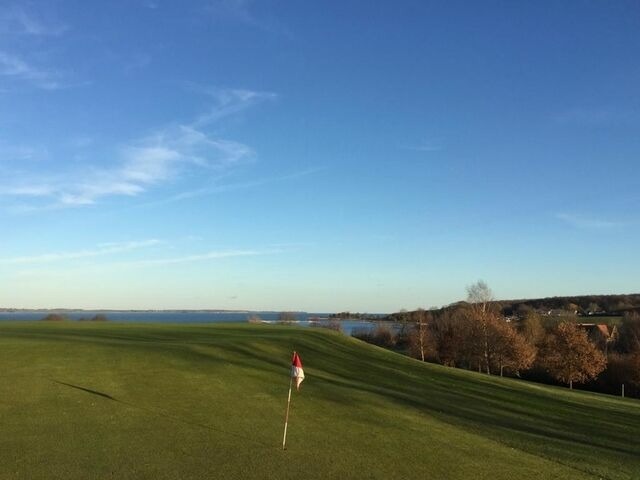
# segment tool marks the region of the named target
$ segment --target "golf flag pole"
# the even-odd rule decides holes
[[[290,405],[291,394],[292,388],[292,383],[293,377],[291,377],[290,380],[287,405],[285,418],[284,431],[283,438],[282,449],[285,450],[288,421]]]
[[[297,390],[299,390],[300,385],[304,378],[304,374],[300,358],[295,350],[293,353],[290,377],[290,381],[285,419],[283,438],[282,449],[285,450],[286,446],[286,439],[290,406],[292,386],[295,378],[296,386]]]

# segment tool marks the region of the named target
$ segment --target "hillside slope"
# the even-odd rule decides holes
[[[640,402],[493,377],[421,363],[331,332],[293,327],[252,325],[50,324],[36,323],[0,323],[0,479],[45,479],[130,478],[169,479],[182,478],[398,478],[497,479],[527,478],[582,479],[640,479]],[[294,348],[300,352],[307,376],[300,392],[293,395],[287,451],[280,450],[290,354]]]

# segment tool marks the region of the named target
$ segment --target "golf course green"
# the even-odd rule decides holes
[[[296,479],[359,478],[374,479],[640,479],[640,401],[546,386],[423,363],[327,330],[284,326],[237,324],[186,325],[58,322],[4,322],[0,324],[0,479],[236,479],[253,478]],[[291,350],[299,351],[307,378],[292,396],[286,451],[281,446],[289,379]]]

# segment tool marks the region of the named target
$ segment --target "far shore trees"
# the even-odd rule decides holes
[[[43,319],[42,317],[42,321],[48,321],[52,322],[65,321],[69,318],[65,315],[57,313],[48,313]]]
[[[545,343],[544,348],[544,364],[550,375],[558,381],[569,385],[569,388],[573,388],[573,382],[582,383],[594,379],[606,368],[606,359],[602,352],[592,343],[588,339],[587,334],[572,322],[563,322],[556,327]]]
[[[278,317],[278,321],[280,322],[289,323],[296,322],[297,318],[294,312],[281,312]]]
[[[108,317],[104,314],[99,313],[89,318],[85,317],[81,317],[78,321],[85,322],[90,322],[88,321],[95,322],[104,322],[108,321]]]

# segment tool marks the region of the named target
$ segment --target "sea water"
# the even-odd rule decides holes
[[[211,323],[246,322],[256,317],[266,323],[278,323],[280,312],[248,312],[226,311],[116,311],[82,310],[78,311],[34,310],[27,311],[0,311],[0,321],[32,321],[41,320],[46,316],[53,313],[62,315],[71,320],[90,319],[96,315],[104,315],[109,321],[133,323]],[[296,321],[291,324],[303,326],[327,326],[331,321],[329,314],[323,313],[293,312]],[[338,320],[344,334],[350,335],[355,331],[374,329],[380,322],[354,319]]]

